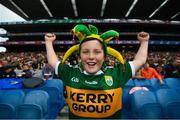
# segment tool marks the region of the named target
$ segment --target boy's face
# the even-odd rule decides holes
[[[99,71],[101,68],[105,58],[104,57],[104,51],[102,46],[100,42],[96,40],[92,40],[82,43],[80,53],[80,59],[82,63],[83,67],[84,70],[88,73],[93,74]]]

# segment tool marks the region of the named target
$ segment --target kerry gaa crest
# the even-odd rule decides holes
[[[105,76],[105,81],[108,86],[112,86],[113,85],[113,81],[112,76]]]

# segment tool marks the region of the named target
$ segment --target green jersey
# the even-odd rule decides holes
[[[118,119],[121,118],[122,100],[122,89],[127,81],[132,77],[133,70],[131,65],[128,62],[124,64],[126,65],[118,64],[113,67],[107,67],[102,71],[102,70],[97,73],[98,74],[92,75],[88,74],[81,70],[79,66],[72,66],[59,64],[56,70],[57,73],[60,78],[64,83],[66,87],[68,103],[69,109],[70,109],[69,118],[78,118],[76,119],[83,118],[96,118],[94,119],[103,118],[110,118],[114,119],[114,118]]]

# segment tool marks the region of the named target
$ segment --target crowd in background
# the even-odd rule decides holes
[[[50,77],[58,77],[54,75],[54,71],[51,66],[47,63],[46,54],[45,52],[21,52],[19,53],[0,53],[0,78],[7,77],[19,77],[28,78],[33,76],[38,77],[42,77],[43,79],[47,79]],[[150,67],[154,68],[162,77],[162,78],[173,77],[180,77],[180,53],[170,52],[149,52],[147,62],[149,63]],[[122,54],[125,60],[129,61],[133,60],[134,56],[135,56],[135,52],[129,51],[131,52],[125,51],[127,52],[122,52]],[[114,66],[118,61],[114,58],[110,56],[108,56],[105,62],[109,66]],[[67,64],[74,65],[78,64],[78,59],[77,55],[75,55],[65,62]],[[63,56],[64,53],[60,52],[57,53],[57,54],[60,61],[62,60]]]

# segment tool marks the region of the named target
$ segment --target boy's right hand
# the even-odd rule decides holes
[[[44,39],[46,40],[44,41],[49,41],[53,42],[56,38],[56,35],[53,33],[45,33]]]
[[[137,38],[140,42],[147,41],[148,41],[150,37],[149,33],[145,32],[140,32],[137,34]]]

